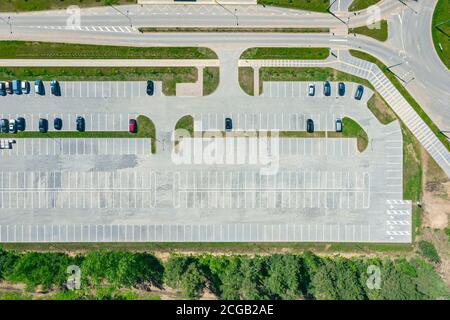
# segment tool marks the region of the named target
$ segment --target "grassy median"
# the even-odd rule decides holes
[[[250,48],[244,51],[239,59],[245,60],[246,59],[279,59],[302,60],[323,60],[329,57],[330,52],[330,48],[320,48],[298,47],[257,47],[253,48]]]
[[[364,35],[375,39],[382,42],[386,41],[388,38],[388,24],[386,20],[382,20],[367,26],[363,26],[349,29],[349,33],[354,33]]]
[[[238,70],[238,78],[239,84],[242,90],[247,94],[251,96],[255,95],[254,94],[254,71],[252,67],[239,67]]]
[[[358,11],[365,9],[381,1],[382,0],[354,0],[350,5],[348,10],[351,12]]]
[[[208,95],[214,92],[217,88],[219,84],[220,80],[220,68],[218,67],[207,67],[203,68],[203,95]]]
[[[208,48],[202,47],[137,47],[81,44],[21,41],[0,41],[0,59],[217,59],[215,52]]]
[[[330,4],[329,0],[313,0],[315,1],[307,0],[294,0],[296,1],[288,0],[257,0],[257,3],[261,5],[265,5],[282,7],[302,10],[320,12],[326,12]]]

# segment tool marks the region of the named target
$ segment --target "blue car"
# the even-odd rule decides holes
[[[363,96],[364,88],[362,85],[358,85],[355,95],[355,99],[357,100],[361,100],[362,96]]]
[[[45,93],[43,82],[40,80],[36,80],[35,83],[35,93],[39,95],[44,95]]]
[[[345,84],[343,82],[339,82],[338,87],[338,92],[339,96],[344,96],[345,94]]]
[[[330,96],[331,94],[331,86],[329,82],[330,81],[326,81],[324,84],[324,95],[326,96]]]
[[[231,131],[232,129],[232,119],[230,118],[226,118],[225,121],[225,127],[226,131]]]
[[[54,80],[52,80],[50,84],[51,90],[52,95],[59,96],[60,96],[60,89],[59,82]]]

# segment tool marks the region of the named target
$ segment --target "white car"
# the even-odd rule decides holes
[[[29,94],[30,90],[30,83],[27,81],[22,81],[21,84],[21,88],[22,94]]]
[[[308,95],[310,96],[314,96],[315,94],[315,85],[313,84],[309,84],[308,91]]]
[[[16,121],[13,119],[11,120],[9,120],[9,132],[14,133],[18,132],[17,131],[16,125]]]

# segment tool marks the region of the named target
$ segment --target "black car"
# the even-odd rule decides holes
[[[8,133],[9,131],[9,120],[7,119],[1,119],[0,122],[0,129],[2,133]]]
[[[86,131],[85,130],[85,119],[81,116],[77,116],[76,123],[76,127],[77,131],[82,132]]]
[[[326,96],[330,96],[331,94],[331,86],[329,82],[330,81],[326,81],[324,84],[324,95]]]
[[[338,92],[339,96],[344,96],[345,94],[345,84],[343,82],[339,82],[338,87]]]
[[[16,129],[19,131],[24,131],[26,127],[26,122],[24,118],[22,117],[18,117],[16,120]]]
[[[230,118],[226,118],[225,121],[225,130],[227,131],[231,131],[232,129],[232,119]]]
[[[146,88],[147,95],[152,96],[153,96],[154,92],[154,82],[150,80],[148,81],[147,82],[147,90]]]
[[[363,96],[364,88],[362,85],[358,85],[355,95],[355,99],[357,100],[361,100],[362,96]]]
[[[61,130],[62,128],[63,122],[62,124],[62,119],[60,118],[55,118],[54,121],[54,129],[57,130]]]
[[[314,131],[314,123],[312,119],[307,119],[306,128],[307,132],[309,133],[313,133]]]
[[[56,96],[60,96],[61,95],[60,92],[61,92],[60,90],[60,86],[58,81],[54,80],[52,80],[50,84],[51,90],[52,95]]]
[[[46,133],[48,130],[48,120],[43,118],[40,118],[39,121],[39,132],[42,133]]]

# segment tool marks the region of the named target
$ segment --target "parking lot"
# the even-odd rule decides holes
[[[2,117],[9,119],[24,115],[28,130],[36,130],[39,117],[48,118],[50,130],[55,117],[63,118],[63,130],[75,130],[75,117],[82,114],[86,121],[86,131],[126,131],[129,119],[141,114],[153,120],[157,130],[157,153],[150,155],[150,139],[18,139],[12,150],[0,150],[2,165],[0,172],[0,241],[325,241],[410,242],[411,201],[403,200],[402,134],[398,122],[383,126],[375,119],[365,105],[371,94],[367,87],[361,102],[354,99],[351,85],[347,84],[347,95],[336,98],[336,84],[332,83],[331,97],[321,97],[322,83],[317,83],[315,97],[306,96],[307,83],[291,83],[263,84],[271,96],[247,97],[230,97],[222,102],[211,96],[191,98],[157,96],[149,98],[131,84],[70,83],[61,87],[61,97],[7,96],[8,108],[4,108]],[[234,130],[261,130],[304,131],[307,118],[314,119],[315,131],[334,131],[336,118],[352,117],[368,132],[369,144],[364,152],[358,152],[355,138],[280,138],[272,155],[278,156],[278,166],[273,175],[262,173],[262,163],[174,163],[170,149],[161,147],[164,138],[169,136],[179,118],[188,114],[194,117],[196,130],[212,131],[225,129],[225,118],[232,118]]]

